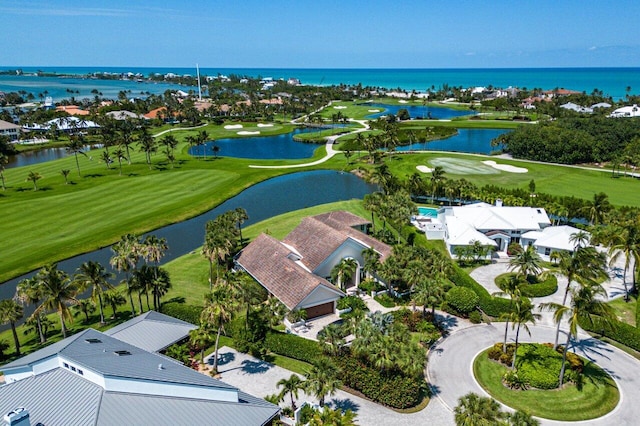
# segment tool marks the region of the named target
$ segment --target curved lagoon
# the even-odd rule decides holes
[[[397,147],[396,151],[421,151],[426,150],[447,151],[482,154],[488,155],[500,148],[491,146],[491,140],[501,135],[509,132],[509,130],[497,129],[458,129],[458,134],[445,139],[426,142],[415,143],[410,145]]]
[[[158,237],[167,239],[169,248],[162,262],[167,262],[190,252],[202,245],[206,222],[229,210],[241,207],[247,211],[249,217],[244,227],[283,213],[308,207],[338,201],[363,198],[367,194],[376,190],[376,186],[365,182],[353,174],[326,170],[317,170],[290,174],[277,177],[256,184],[204,214],[182,222],[157,229],[151,232]],[[58,263],[59,268],[70,274],[74,273],[78,266],[88,260],[98,261],[109,269],[109,260],[112,254],[110,246],[64,260]],[[13,297],[17,283],[23,279],[34,275],[35,271],[0,284],[0,300]],[[31,313],[25,311],[25,315]]]

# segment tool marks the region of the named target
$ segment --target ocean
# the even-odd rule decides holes
[[[550,89],[563,88],[591,93],[595,88],[617,100],[626,97],[629,87],[631,94],[640,93],[640,68],[538,68],[506,69],[304,69],[282,68],[200,68],[201,75],[215,76],[232,74],[253,77],[271,77],[275,79],[298,78],[302,84],[321,85],[348,84],[421,91],[440,88],[444,85],[468,87],[483,86]],[[95,89],[105,97],[116,97],[121,90],[130,91],[132,97],[147,92],[158,94],[178,86],[167,84],[137,83],[133,81],[96,80],[75,78],[59,78],[0,75],[0,91],[15,91],[24,90],[37,96],[46,90],[55,99],[73,96],[77,98],[92,97],[96,94],[90,92]],[[34,67],[0,66],[0,70],[22,69],[26,73],[40,71],[82,75],[95,72],[140,73],[146,76],[152,73],[166,74],[170,72],[180,75],[188,74],[196,76],[195,66],[190,68],[101,67]],[[80,93],[69,93],[67,89],[72,90]]]

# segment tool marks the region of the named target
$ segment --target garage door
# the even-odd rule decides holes
[[[307,314],[307,319],[310,319],[324,315],[330,314],[334,312],[334,302],[329,302],[324,304],[314,306],[306,308]]]

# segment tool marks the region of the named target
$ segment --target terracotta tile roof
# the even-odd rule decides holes
[[[381,254],[382,263],[391,253],[391,247],[351,227],[370,223],[365,220],[348,212],[338,211],[303,219],[300,225],[284,238],[284,243],[296,248],[302,256],[302,261],[310,270],[314,270],[349,238],[359,241],[368,247],[372,247]]]
[[[236,259],[236,263],[244,269],[272,294],[290,309],[294,309],[314,290],[319,286],[324,286],[336,290],[338,289],[324,279],[311,273],[295,261],[295,253],[284,244],[269,235],[262,234],[243,249]]]

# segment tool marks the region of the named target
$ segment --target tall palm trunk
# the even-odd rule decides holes
[[[218,371],[218,358],[219,340],[222,330],[222,325],[219,325],[217,335],[215,343],[214,360],[213,370],[217,375]]]
[[[36,322],[39,335],[40,341],[41,344],[46,342],[46,338],[43,332],[41,319],[40,318],[39,314],[37,314],[36,318]]]
[[[564,376],[565,372],[566,358],[567,353],[569,344],[570,344],[571,332],[567,333],[567,339],[566,344],[563,351],[563,358],[562,363],[559,380],[559,387],[561,388],[563,385]]]
[[[129,281],[128,274],[127,275],[127,290],[130,301],[132,312],[132,316],[134,317],[136,316],[136,312],[134,303],[132,295],[131,288]]]
[[[63,335],[63,339],[67,337],[67,331],[62,311],[59,312],[59,313],[61,325],[61,330]]]
[[[505,323],[504,341],[503,344],[503,352],[506,353],[507,351],[507,342],[508,330],[509,320],[507,319]]]
[[[103,306],[103,302],[102,297],[100,293],[98,293],[99,306],[100,316],[100,322],[101,324],[105,324],[104,313]]]
[[[19,356],[21,355],[20,348],[20,344],[16,330],[15,322],[13,321],[10,322],[10,323],[14,340],[14,343],[16,347],[16,355]]]
[[[559,336],[561,321],[558,321],[557,325],[556,330],[554,345],[554,351],[558,346]],[[562,305],[566,306],[566,303],[568,295],[571,282],[570,278],[568,281],[563,299]]]
[[[516,361],[517,355],[519,335],[520,325],[519,323],[516,330],[516,332],[515,347],[512,364],[512,368],[515,369],[516,367]]]
[[[77,152],[74,153],[76,165],[77,167],[78,174],[81,178],[81,174],[79,164],[78,158],[77,156]]]
[[[143,308],[142,299],[142,293],[140,290],[138,293],[139,305],[140,309],[140,313],[142,313],[144,312]]]

